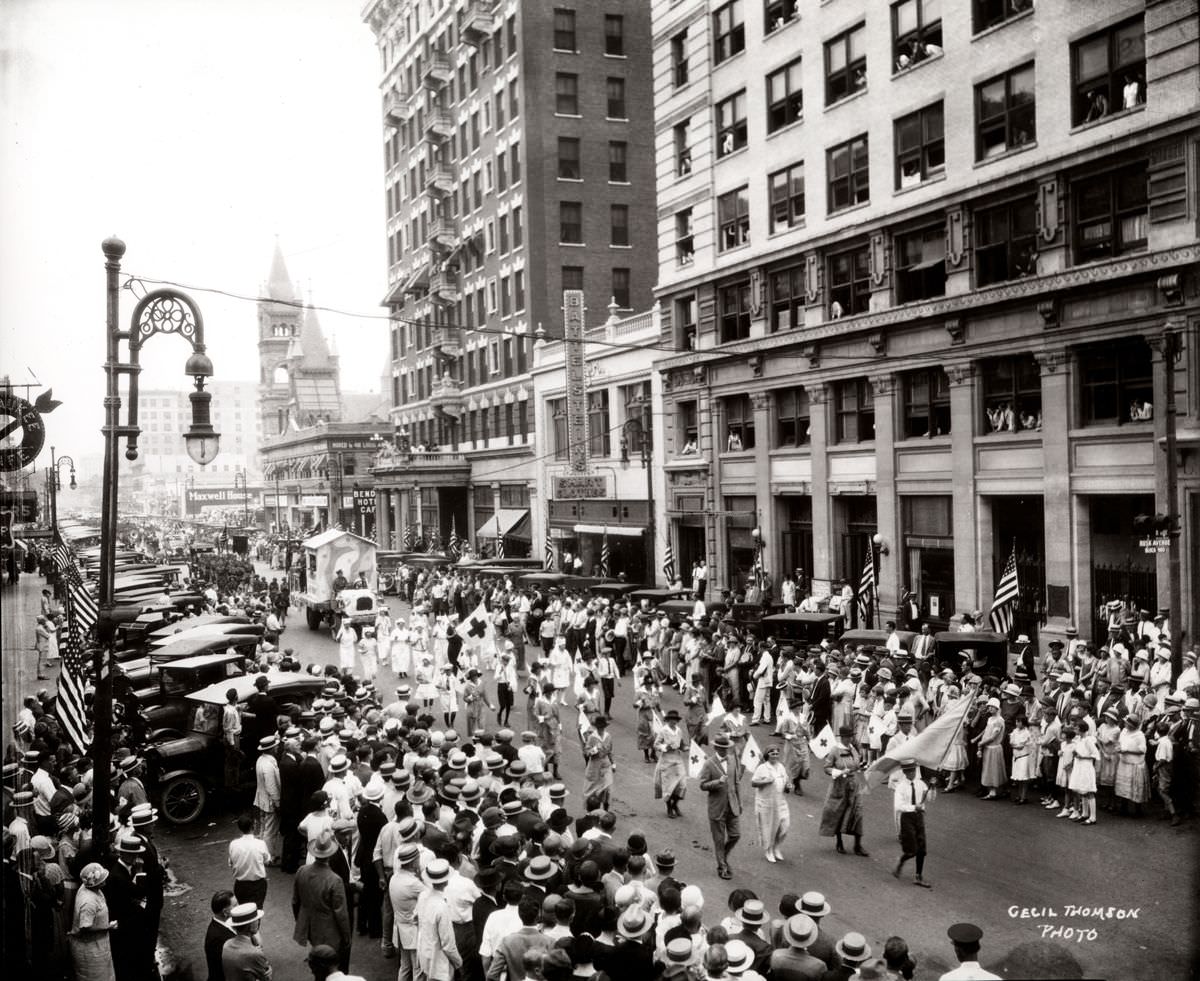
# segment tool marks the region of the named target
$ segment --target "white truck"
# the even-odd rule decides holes
[[[296,572],[292,590],[294,602],[303,609],[309,629],[318,629],[325,623],[332,624],[343,611],[349,612],[356,628],[374,621],[378,605],[375,592],[377,576],[375,543],[350,532],[332,529],[301,542],[302,563]],[[361,578],[368,584],[366,590],[353,585]],[[339,590],[335,585],[339,580],[339,573],[346,585]]]

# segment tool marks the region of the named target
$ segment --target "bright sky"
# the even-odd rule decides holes
[[[378,53],[355,0],[1,0],[0,16],[0,375],[52,387],[62,406],[47,418],[48,442],[79,458],[102,453],[105,329],[103,238],[115,234],[127,243],[123,272],[254,296],[266,279],[277,234],[293,279],[317,305],[381,315],[386,282]],[[256,306],[197,290],[190,293],[204,314],[207,346],[219,379],[257,379]],[[343,389],[377,392],[386,339],[384,323],[320,313],[321,323],[341,354]],[[181,369],[191,348],[181,339],[163,336],[146,345],[142,386],[188,388]],[[136,298],[122,291],[122,322],[127,327]]]

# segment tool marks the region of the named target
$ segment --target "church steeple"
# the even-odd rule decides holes
[[[267,296],[273,300],[294,301],[298,299],[294,286],[290,278],[278,239],[276,239],[270,273],[267,285]]]

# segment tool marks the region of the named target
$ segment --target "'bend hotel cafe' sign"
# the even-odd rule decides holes
[[[205,487],[185,489],[185,513],[192,515],[199,514],[205,507],[234,507],[241,508],[244,504],[251,508],[257,507],[262,492],[261,488],[252,487],[244,490],[240,487]]]

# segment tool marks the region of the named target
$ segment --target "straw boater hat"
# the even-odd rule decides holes
[[[783,932],[784,938],[789,946],[799,948],[807,948],[818,936],[818,928],[815,922],[807,915],[803,913],[796,913],[786,921]]]
[[[261,920],[264,914],[254,902],[246,902],[233,907],[230,916],[230,927],[236,928],[249,925]]]
[[[871,954],[871,948],[862,934],[855,932],[848,933],[835,944],[835,952],[845,961],[851,963],[860,963],[870,958]]]
[[[653,920],[638,906],[629,906],[621,916],[618,922],[618,933],[623,937],[630,940],[635,940],[643,936],[650,931],[653,926]]]

